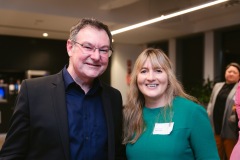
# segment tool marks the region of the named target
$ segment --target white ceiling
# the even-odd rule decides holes
[[[86,17],[99,19],[108,25],[112,31],[118,29],[164,15],[192,7],[204,3],[210,2],[212,0],[50,0],[0,0],[0,35],[12,35],[32,37],[42,37],[42,32],[46,32],[50,33],[48,38],[66,40],[68,37],[70,28],[73,24],[77,23],[80,18]],[[190,13],[171,19],[160,22],[133,30],[118,34],[113,36],[115,43],[142,44],[155,41],[159,41],[188,34],[224,27],[240,24],[240,9],[239,0],[231,0],[228,2]]]

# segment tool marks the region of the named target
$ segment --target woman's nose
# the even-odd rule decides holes
[[[154,80],[155,78],[155,76],[153,72],[151,70],[148,74],[147,79],[150,80]]]

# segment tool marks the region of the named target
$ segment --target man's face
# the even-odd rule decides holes
[[[109,38],[107,34],[104,30],[99,30],[95,28],[88,26],[80,30],[76,37],[75,44],[72,40],[68,40],[67,45],[68,54],[70,58],[68,70],[71,75],[74,79],[80,79],[83,81],[91,81],[97,77],[99,77],[106,69],[108,65],[109,57],[105,55],[100,54],[99,49],[92,50],[92,51],[87,49],[86,46],[89,47],[88,46],[92,48],[99,48],[105,50],[109,48],[110,42]]]

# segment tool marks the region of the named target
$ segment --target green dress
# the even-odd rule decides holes
[[[146,129],[139,138],[136,143],[132,144],[127,144],[126,149],[127,159],[130,160],[196,160],[219,160],[218,153],[213,133],[208,116],[205,109],[201,106],[193,102],[181,97],[176,97],[173,102],[172,112],[168,107],[168,111],[162,107],[152,109],[144,107],[143,110],[143,114],[144,120],[146,124]],[[154,129],[156,123],[160,124],[164,123],[170,126],[169,122],[174,122],[172,131],[170,127],[169,133],[163,133],[159,127],[157,132],[153,133],[157,128]],[[169,130],[169,128],[165,126],[163,130]]]

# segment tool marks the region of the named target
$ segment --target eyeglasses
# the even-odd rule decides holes
[[[86,53],[95,52],[96,49],[98,49],[99,53],[102,57],[110,57],[112,55],[113,51],[112,49],[108,47],[98,48],[97,48],[89,43],[82,43],[82,44],[73,40],[70,41],[74,41],[72,42],[79,44],[83,49]]]

